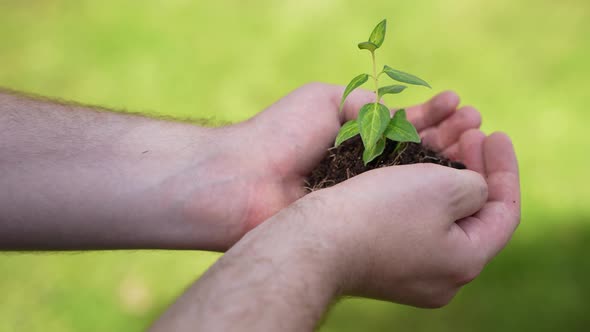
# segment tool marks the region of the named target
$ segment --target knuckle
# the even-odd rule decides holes
[[[471,128],[467,130],[461,135],[461,140],[467,140],[478,142],[486,137],[486,135],[478,128]]]
[[[464,106],[459,109],[460,113],[461,113],[464,115],[471,114],[475,114],[475,113],[479,114],[479,111],[474,107],[470,105],[466,106]]]
[[[478,110],[471,106],[465,106],[458,110],[457,113],[458,121],[462,122],[461,123],[470,127],[479,127],[482,122],[482,116]]]
[[[469,199],[470,202],[476,202],[483,203],[487,200],[488,194],[488,187],[484,178],[478,173],[470,171],[457,171],[446,179],[450,180],[446,184],[446,193],[450,199],[451,205],[455,207],[461,205],[465,199]]]
[[[459,172],[450,168],[430,163],[423,163],[421,164],[412,165],[412,171],[419,169],[421,178],[425,181],[420,181],[418,185],[428,188],[427,194],[439,197],[450,198],[452,199],[463,191],[463,180]],[[444,202],[445,200],[440,201]]]
[[[453,201],[457,199],[460,199],[464,191],[465,180],[458,171],[449,170],[445,170],[447,174],[441,174],[441,181],[438,182],[440,192],[443,193]]]

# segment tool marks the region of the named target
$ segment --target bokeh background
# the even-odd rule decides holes
[[[167,0],[163,1],[104,0],[100,1],[0,0],[0,86],[115,108],[188,119],[210,119],[233,122],[249,118],[300,85],[316,80],[345,85],[350,78],[371,66],[367,54],[356,49],[356,43],[366,39],[373,26],[383,18],[388,18],[388,34],[378,60],[419,75],[433,85],[434,91],[416,88],[387,100],[391,106],[402,106],[426,100],[435,93],[450,88],[462,95],[463,104],[475,105],[483,114],[485,131],[504,130],[513,137],[521,165],[523,204],[522,224],[509,247],[475,281],[463,289],[451,305],[439,310],[422,310],[371,300],[350,299],[341,301],[328,315],[320,331],[587,331],[590,327],[590,224],[589,133],[590,113],[587,109],[590,71],[590,2],[586,0],[492,0],[340,1],[335,0],[257,1],[218,0],[214,1]],[[194,252],[123,251],[83,253],[0,253],[0,331],[139,331],[145,328],[175,297],[218,258],[218,254]]]

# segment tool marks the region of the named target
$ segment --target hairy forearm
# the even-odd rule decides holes
[[[295,205],[283,211],[249,233],[231,249],[208,271],[168,310],[152,328],[152,331],[311,331],[318,323],[330,304],[339,294],[341,287],[341,262],[337,257],[337,248],[329,247],[309,226],[310,218],[321,222],[319,213],[304,212]]]
[[[76,105],[40,100],[0,91],[0,229],[0,249],[18,250],[29,249],[74,249],[184,247],[194,239],[187,236],[193,232],[189,225],[175,224],[169,219],[182,218],[170,210],[172,205],[155,192],[165,188],[170,175],[181,171],[197,158],[207,158],[206,149],[197,149],[206,143],[209,129],[178,123],[161,121]]]

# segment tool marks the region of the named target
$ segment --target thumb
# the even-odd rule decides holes
[[[441,166],[448,175],[440,178],[438,185],[438,189],[440,190],[442,207],[446,217],[452,222],[471,216],[480,210],[486,202],[488,197],[488,187],[486,181],[479,173],[469,170],[459,170]]]

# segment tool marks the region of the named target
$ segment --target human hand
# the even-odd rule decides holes
[[[360,175],[334,187],[315,192],[296,203],[300,212],[309,208],[314,213],[304,213],[314,222],[312,233],[320,234],[319,242],[328,244],[326,261],[340,261],[338,276],[345,294],[377,298],[422,307],[437,307],[447,304],[461,287],[476,277],[482,269],[505,245],[518,225],[520,218],[520,200],[517,162],[509,137],[498,133],[486,137],[477,130],[471,130],[461,136],[456,152],[474,172],[426,164],[377,169]]]
[[[210,236],[207,249],[226,250],[247,232],[280,210],[284,208],[305,194],[304,179],[321,160],[333,142],[342,123],[357,116],[358,109],[363,105],[374,100],[373,92],[358,90],[350,95],[341,114],[337,110],[344,87],[315,83],[311,83],[296,90],[250,120],[231,126],[216,129],[215,134],[210,141],[215,150],[213,156],[200,166],[198,177],[208,179],[203,183],[195,183],[196,175],[191,171],[176,176],[174,182],[178,185],[174,192],[183,193],[177,200],[183,202],[183,219],[190,223],[197,220],[208,225],[218,236]],[[457,157],[459,137],[467,130],[479,127],[481,120],[479,113],[471,107],[464,107],[457,110],[459,99],[453,92],[445,92],[435,97],[427,103],[407,109],[407,117],[417,128],[427,145],[452,157]]]
[[[1,191],[0,202],[3,213],[0,223],[3,229],[0,246],[12,250],[51,249],[149,248],[179,248],[225,250],[258,224],[303,195],[303,179],[326,153],[344,119],[354,117],[354,111],[374,97],[370,92],[356,91],[351,95],[342,116],[337,108],[343,88],[321,84],[312,84],[299,89],[249,121],[224,128],[204,128],[182,123],[158,120],[79,105],[71,105],[0,91],[1,174],[0,183],[8,190]],[[421,129],[427,143],[452,152],[460,132],[479,126],[479,114],[473,109],[454,112],[459,99],[453,94],[447,93],[424,105],[408,111],[409,118]]]
[[[353,295],[381,299],[421,307],[439,307],[448,303],[459,289],[478,275],[482,269],[505,245],[518,225],[520,217],[519,181],[516,158],[509,137],[499,133],[486,137],[477,130],[468,130],[459,139],[456,152],[472,170],[459,170],[431,164],[420,164],[374,169],[330,188],[315,191],[286,208],[246,235],[234,246],[154,324],[152,331],[227,330],[270,330],[297,331],[314,329],[328,306],[340,295]]]

